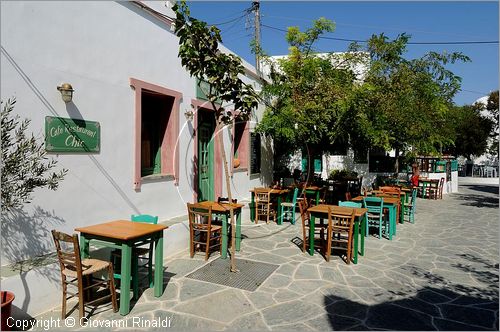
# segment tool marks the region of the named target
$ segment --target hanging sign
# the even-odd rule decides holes
[[[100,151],[100,126],[99,122],[80,120],[65,118],[47,116],[45,119],[45,143],[46,151],[51,152],[89,152],[94,153]]]

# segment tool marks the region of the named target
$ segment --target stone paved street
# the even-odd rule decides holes
[[[313,257],[301,252],[297,244],[302,236],[299,221],[295,226],[285,222],[282,226],[244,223],[242,250],[237,257],[276,264],[280,266],[254,293],[186,278],[187,274],[205,264],[201,254],[190,260],[187,249],[183,255],[170,258],[166,263],[166,287],[162,298],[155,298],[150,290],[145,290],[127,318],[129,330],[133,330],[134,316],[148,319],[170,317],[172,329],[203,330],[367,330],[498,330],[499,290],[499,246],[498,185],[470,184],[460,186],[458,194],[445,195],[443,200],[418,200],[415,224],[406,223],[398,225],[396,237],[391,241],[370,236],[366,241],[366,255],[359,258],[359,263],[347,265],[336,255],[328,263],[318,253]],[[92,316],[93,320],[122,318],[108,310]],[[60,317],[59,308],[40,317]],[[210,259],[216,259],[219,255],[214,253]]]

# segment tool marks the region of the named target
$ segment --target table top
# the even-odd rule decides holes
[[[396,197],[388,197],[382,196],[384,203],[393,204],[399,204],[400,201],[401,200]],[[362,202],[364,197],[365,196],[358,196],[353,198],[352,197],[352,201],[357,202]],[[377,197],[380,197],[378,194]]]
[[[364,215],[368,210],[365,208],[359,208],[347,207],[332,205],[320,204],[307,209],[311,213],[321,213],[328,214],[328,208],[330,208],[333,213],[347,214],[354,210],[355,215],[356,217],[360,217]]]
[[[205,208],[207,209],[210,208],[212,209],[212,212],[229,212],[232,205],[234,211],[242,208],[244,206],[243,204],[231,203],[232,204],[226,203],[220,203],[213,201],[205,201],[201,202],[195,203],[195,206]]]
[[[152,234],[168,228],[168,226],[159,224],[153,224],[138,222],[134,222],[127,220],[117,220],[103,223],[84,227],[75,228],[76,231],[86,234],[105,237],[120,240],[129,240]]]
[[[266,190],[272,194],[281,194],[289,192],[289,189],[270,188],[269,188],[256,188],[249,190],[249,191],[253,193],[255,192],[255,189],[264,190]]]

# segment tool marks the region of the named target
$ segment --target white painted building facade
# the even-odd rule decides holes
[[[69,172],[56,191],[38,189],[34,193],[32,202],[19,212],[2,216],[2,265],[55,251],[49,230],[54,229],[73,234],[75,228],[118,219],[129,219],[131,214],[156,214],[161,221],[186,214],[186,203],[198,199],[197,153],[198,115],[206,103],[197,96],[195,80],[183,69],[177,56],[178,39],[172,31],[169,21],[151,9],[173,17],[173,12],[162,2],[107,2],[49,1],[31,2],[1,2],[1,97],[3,101],[14,96],[17,100],[14,112],[23,118],[31,119],[30,131],[40,140],[44,139],[45,118],[49,116],[99,122],[100,129],[100,150],[96,153],[50,153],[58,162],[58,169],[66,168]],[[263,136],[260,150],[262,162],[260,172],[250,173],[250,134],[264,111],[261,105],[242,132],[239,168],[233,168],[235,126],[222,129],[226,153],[230,161],[232,193],[239,201],[249,199],[249,189],[271,183],[273,146]],[[169,99],[168,123],[161,149],[161,172],[152,176],[142,176],[141,155],[142,151],[141,98],[154,98],[155,94]],[[60,293],[52,288],[58,288],[58,266],[33,272],[4,280],[4,289],[16,290],[16,304],[33,315],[59,304]],[[173,225],[165,232],[164,257],[188,248],[188,225],[185,221]],[[226,195],[220,152],[215,148],[213,178],[214,197]],[[65,104],[56,88],[64,82],[70,83],[74,90],[73,101]],[[246,82],[260,89],[258,77],[253,67],[244,61]],[[189,121],[184,114],[194,109],[193,119]],[[21,285],[21,280],[32,280],[26,287]]]

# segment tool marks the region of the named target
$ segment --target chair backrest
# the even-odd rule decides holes
[[[338,206],[351,207],[357,208],[361,208],[362,207],[362,203],[360,203],[349,201],[339,201],[338,204]]]
[[[343,214],[333,213],[331,207],[328,207],[328,227],[332,230],[348,232],[352,232],[353,225],[355,216],[354,209],[351,213],[347,214]]]
[[[82,279],[82,270],[80,252],[78,237],[79,236],[75,234],[71,235],[53,230],[51,232],[53,237],[56,248],[57,254],[58,259],[62,275],[64,270],[69,270],[77,272],[78,279]]]
[[[292,203],[295,207],[295,203],[296,205],[299,190],[300,189],[296,187],[294,190],[294,192],[292,200]]]
[[[350,192],[346,192],[345,195],[345,197],[346,201],[350,201],[352,199],[351,194]]]
[[[146,214],[142,214],[140,215],[131,215],[131,221],[135,222],[139,222],[153,224],[157,224],[158,222],[158,216],[154,216]]]
[[[269,203],[270,201],[270,190],[266,188],[256,188],[254,192],[255,192],[255,198],[257,203]]]
[[[402,189],[396,186],[383,186],[378,189],[381,190],[384,192],[393,192],[400,193]]]
[[[441,181],[436,179],[435,181],[433,178],[430,182],[430,188],[436,189],[439,188],[439,183]]]
[[[227,197],[218,197],[217,202],[220,203],[229,203],[229,198]],[[232,199],[232,201],[235,205],[237,203],[237,199]]]
[[[441,191],[443,189],[444,181],[445,180],[444,177],[441,177],[439,184],[439,187]]]
[[[304,227],[309,224],[308,223],[310,218],[310,214],[308,211],[307,202],[304,200],[302,200],[298,202],[300,213],[302,222]]]
[[[210,230],[211,226],[212,218],[212,212],[211,207],[207,208],[203,208],[198,206],[194,204],[187,203],[188,214],[189,220],[190,228],[197,229],[206,230]]]
[[[383,198],[381,197],[364,197],[363,200],[363,207],[368,209],[368,213],[369,212],[373,214],[380,214],[381,217],[383,213]]]
[[[411,200],[410,204],[411,203],[413,207],[414,210],[416,206],[417,190],[418,189],[412,189]]]

